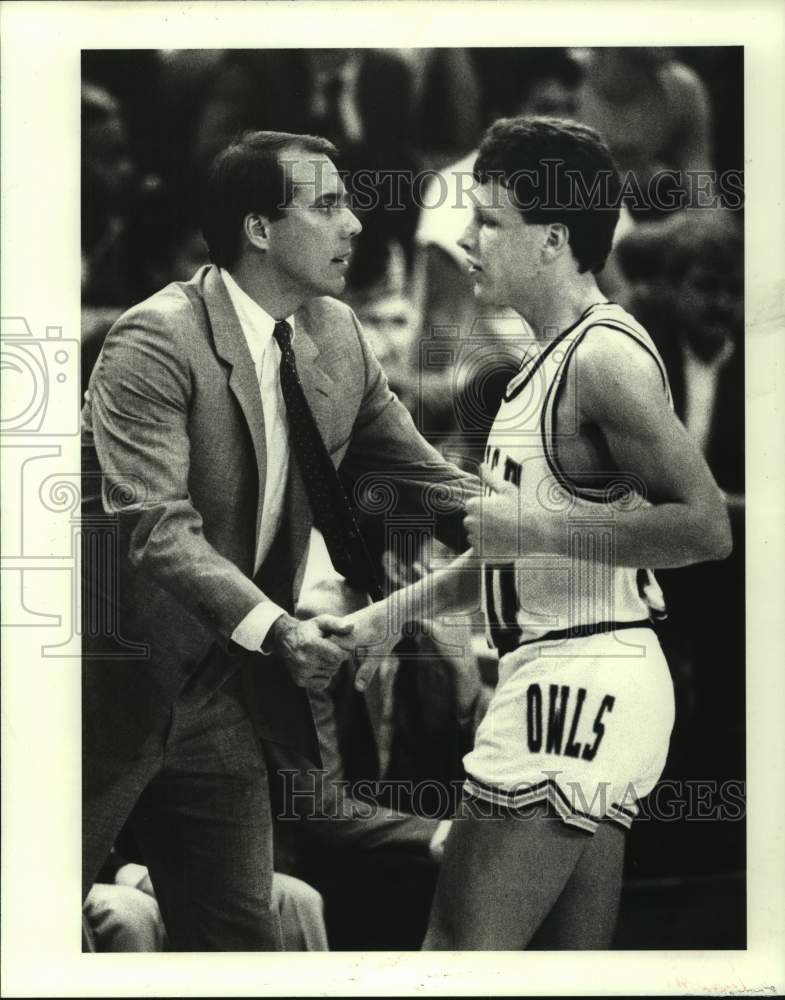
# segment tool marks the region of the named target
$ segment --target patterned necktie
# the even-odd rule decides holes
[[[292,331],[286,320],[275,324],[273,334],[281,350],[280,382],[289,422],[290,442],[299,466],[314,517],[314,524],[322,533],[334,567],[353,586],[367,591],[373,600],[381,600],[383,595],[349,500],[321,436],[303,390],[297,370],[295,356],[291,343]]]

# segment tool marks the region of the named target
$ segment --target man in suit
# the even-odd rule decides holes
[[[374,587],[337,469],[351,482],[370,473],[384,477],[405,508],[418,509],[435,483],[455,486],[455,502],[436,504],[437,531],[454,547],[463,545],[459,492],[477,486],[424,441],[392,392],[352,312],[330,297],[341,293],[358,222],[348,206],[330,142],[282,133],[248,133],[217,156],[206,193],[204,231],[213,264],[200,269],[189,282],[171,284],[121,317],[109,333],[91,379],[83,412],[84,476],[83,874],[85,893],[126,819],[145,859],[174,950],[279,950],[280,929],[271,904],[272,855],[267,756],[274,761],[277,747],[305,762],[319,763],[318,742],[304,686],[324,686],[347,655],[331,637],[342,629],[329,614],[301,622],[292,616],[312,523],[323,529],[334,564],[355,583]]]

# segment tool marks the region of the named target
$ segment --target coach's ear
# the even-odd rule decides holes
[[[569,231],[566,225],[562,223],[549,223],[546,229],[542,249],[543,259],[546,261],[551,261],[562,254],[569,244]]]
[[[257,213],[251,213],[246,215],[243,221],[243,227],[244,233],[250,245],[259,250],[267,251],[269,243],[269,221],[267,217]]]

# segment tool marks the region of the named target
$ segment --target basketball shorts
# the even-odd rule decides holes
[[[487,712],[476,733],[474,749],[463,758],[467,776],[463,792],[467,800],[479,799],[525,816],[526,807],[547,801],[566,824],[593,833],[603,818],[628,828],[639,810],[637,803],[653,789],[665,764],[674,717],[673,687],[668,667],[654,631],[645,627],[562,640],[537,642],[522,646],[500,658],[499,682]]]

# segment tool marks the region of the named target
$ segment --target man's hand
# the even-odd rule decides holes
[[[466,503],[464,525],[470,545],[478,556],[488,559],[495,558],[513,559],[524,553],[522,513],[519,490],[514,484],[507,482],[484,463],[479,467],[482,483],[492,491],[490,495],[469,499]],[[532,540],[534,524],[529,524],[527,517],[528,541]]]
[[[320,690],[326,688],[341,663],[348,659],[347,651],[332,639],[340,637],[346,640],[353,630],[353,624],[343,622],[335,616],[326,614],[319,615],[306,621],[301,621],[283,613],[273,624],[264,647],[284,661],[296,685],[303,687],[307,686]]]

